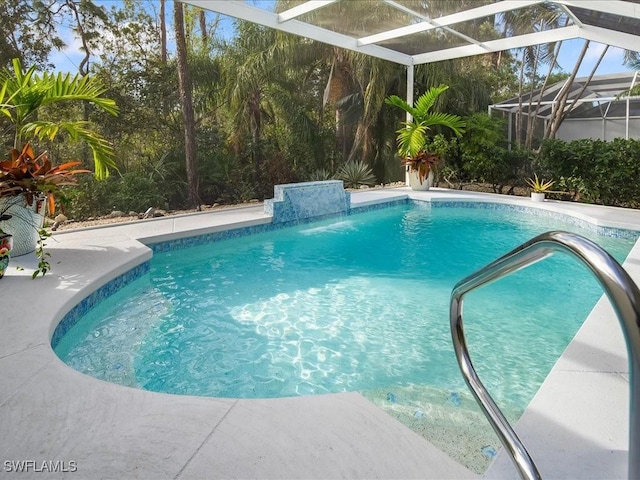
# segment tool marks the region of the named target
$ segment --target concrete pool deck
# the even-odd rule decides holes
[[[271,221],[260,206],[205,212],[118,225],[57,233],[47,243],[53,271],[34,281],[29,276],[37,260],[29,256],[13,258],[5,279],[0,280],[0,464],[0,478],[42,478],[42,470],[78,470],[65,475],[75,478],[470,478],[477,476],[356,393],[264,400],[223,399],[160,394],[107,383],[75,371],[60,361],[50,347],[51,334],[67,312],[93,291],[151,257],[151,250],[142,242],[153,243]],[[600,300],[543,384],[515,427],[545,478],[625,478],[627,469],[628,415],[628,369],[625,346],[618,323],[606,298]],[[549,201],[539,205],[525,198],[440,189],[419,192],[399,188],[352,193],[353,205],[365,205],[397,199],[484,201],[522,205],[571,214],[602,226],[640,230],[640,211]],[[518,478],[509,458],[501,453],[486,474],[486,478]],[[623,265],[635,281],[640,284],[640,248],[636,244]],[[29,474],[11,475],[22,461]]]

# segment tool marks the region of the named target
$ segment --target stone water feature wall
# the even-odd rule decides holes
[[[273,217],[272,223],[294,222],[305,219],[340,214],[348,214],[350,210],[350,194],[344,190],[343,182],[337,180],[285,184],[274,186],[274,199],[264,200],[264,213]]]

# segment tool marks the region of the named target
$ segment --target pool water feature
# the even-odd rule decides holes
[[[433,207],[428,203],[415,203],[158,254],[153,257],[151,271],[96,306],[61,338],[54,350],[70,366],[101,379],[154,391],[224,397],[259,398],[350,391],[358,391],[475,471],[482,472],[499,445],[469,394],[457,367],[451,344],[448,315],[449,294],[457,281],[539,233],[554,229],[573,230],[597,241],[622,263],[635,239],[603,237],[558,220],[501,209]],[[465,324],[470,350],[479,374],[511,421],[518,418],[601,294],[600,288],[585,268],[566,256],[557,255],[465,297]]]

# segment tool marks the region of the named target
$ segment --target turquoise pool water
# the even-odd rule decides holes
[[[448,313],[450,292],[457,281],[541,232],[560,229],[574,231],[595,240],[622,263],[635,240],[601,236],[551,218],[498,209],[439,207],[416,203],[153,255],[150,272],[91,309],[56,345],[56,354],[75,369],[105,380],[158,392],[225,397],[258,398],[359,391],[383,408],[416,423],[427,417],[455,415],[471,403],[452,350]],[[472,357],[483,381],[510,417],[517,419],[602,293],[586,269],[567,256],[557,255],[465,297],[465,325]],[[476,414],[470,405],[467,414]]]
[[[552,219],[496,210],[456,208],[432,208],[403,206],[155,255],[150,274],[134,282],[95,308],[64,337],[55,351],[73,367],[100,378],[150,390],[186,394],[249,398],[273,397],[361,390],[387,386],[428,383],[452,389],[461,387],[460,375],[452,353],[448,316],[449,295],[455,282],[535,235],[551,229],[570,229],[591,237],[622,262],[633,244],[632,240],[598,236]],[[468,296],[464,307],[470,347],[484,378],[516,403],[526,403],[601,294],[596,282],[573,260],[558,255]]]

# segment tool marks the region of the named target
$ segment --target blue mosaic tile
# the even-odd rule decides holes
[[[271,223],[265,224],[237,228],[196,236],[191,236],[163,242],[148,244],[154,254],[164,252],[177,250],[201,245],[217,241],[242,237],[261,233],[273,230],[275,226]]]
[[[297,183],[274,186],[274,198],[264,202],[264,213],[271,216],[273,223],[285,223],[333,214],[348,214],[350,207],[350,193],[344,190],[343,182],[338,180]]]
[[[96,305],[116,292],[126,285],[150,272],[150,261],[146,261],[112,280],[86,297],[66,314],[55,329],[51,340],[51,344],[54,349],[57,346],[61,338],[91,309]]]
[[[406,205],[410,204],[412,201],[407,198],[403,198],[405,199],[396,200],[368,205],[360,206],[352,206],[349,213],[351,215],[355,214],[359,214],[382,209],[389,208],[397,206]]]

